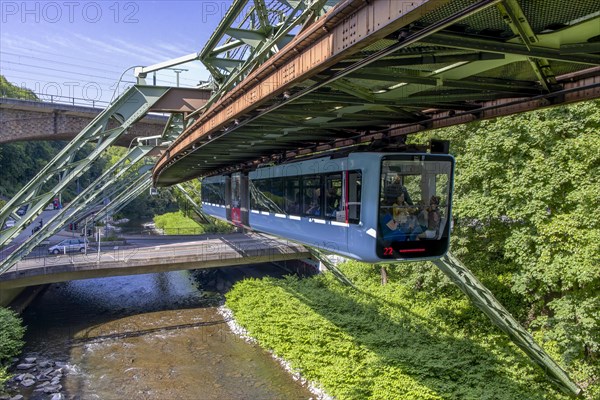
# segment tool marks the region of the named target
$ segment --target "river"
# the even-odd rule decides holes
[[[200,277],[187,271],[84,280],[53,284],[29,306],[22,316],[27,327],[25,354],[67,363],[68,372],[62,382],[66,399],[114,399],[118,400],[157,399],[209,400],[216,399],[307,399],[315,396],[297,382],[266,352],[256,345],[245,342],[232,333],[218,309],[223,297],[218,293],[206,291]],[[48,395],[33,395],[30,391],[20,391],[28,398],[48,399]],[[265,268],[278,273],[273,267],[256,267],[252,275],[262,274]],[[240,268],[234,268],[238,275],[246,274]]]

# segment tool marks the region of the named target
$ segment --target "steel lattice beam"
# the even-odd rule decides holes
[[[480,310],[490,318],[492,322],[511,338],[513,342],[520,348],[537,364],[543,369],[551,381],[567,394],[576,395],[581,394],[581,389],[572,381],[566,373],[534,340],[531,336],[498,301],[488,289],[453,255],[449,254],[443,258],[432,262],[459,287]]]
[[[165,87],[133,86],[123,93],[120,97],[98,116],[52,160],[16,195],[0,210],[0,226],[4,225],[7,218],[12,217],[17,220],[15,226],[4,231],[0,236],[0,246],[7,244],[32,222],[55,197],[70,184],[87,171],[106,149],[111,145],[133,124],[142,118],[153,105],[170,89]],[[86,149],[85,145],[93,145],[93,149],[80,161],[74,162],[74,158],[77,153]],[[44,190],[44,185],[52,179],[60,172],[60,181],[49,190]],[[17,216],[16,211],[24,205],[29,205],[27,212],[23,217]],[[110,129],[109,124],[118,126]]]
[[[180,191],[187,201],[191,204],[194,211],[203,222],[209,224],[213,225],[213,222],[209,216],[203,211],[201,206],[196,203],[191,196],[186,188],[182,184],[178,184],[174,186]]]
[[[93,216],[94,221],[98,221],[112,213],[116,213],[146,190],[149,190],[152,185],[151,174],[151,165],[147,165],[139,169],[137,178],[135,179],[121,191],[119,195],[106,205]]]
[[[207,108],[238,82],[244,79],[252,70],[263,62],[271,55],[276,52],[293,38],[293,30],[301,26],[330,8],[337,1],[325,0],[300,0],[296,1],[276,0],[236,0],[232,5],[223,19],[200,53],[199,58],[210,72],[218,88],[207,104],[203,109]],[[241,16],[245,9],[249,9],[247,13]]]
[[[129,152],[85,189],[71,202],[63,208],[34,234],[21,244],[4,260],[0,264],[0,274],[9,269],[44,241],[62,229],[67,223],[79,220],[84,214],[97,205],[98,201],[103,201],[97,197],[106,195],[105,190],[115,186],[120,187],[119,183],[131,181],[131,177],[137,176],[136,172],[131,172],[142,159],[154,148],[153,146],[139,145],[130,150]],[[147,172],[148,167],[143,171]]]

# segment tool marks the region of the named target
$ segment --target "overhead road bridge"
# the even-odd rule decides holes
[[[9,292],[13,289],[36,285],[82,279],[173,271],[180,270],[213,268],[290,260],[306,259],[312,256],[303,246],[290,242],[258,234],[231,234],[202,239],[187,236],[181,243],[162,244],[147,246],[111,246],[97,253],[95,248],[91,247],[86,254],[63,254],[37,258],[25,258],[0,275],[0,294]]]
[[[0,144],[21,141],[44,140],[63,140],[70,141],[104,110],[99,108],[86,106],[42,101],[17,99],[0,97]],[[158,114],[148,114],[132,127],[114,143],[119,146],[128,147],[135,138],[142,137],[151,137],[161,135],[169,117]]]
[[[600,4],[595,0],[583,0],[567,4],[560,0],[451,0],[409,1],[387,0],[342,0],[318,18],[297,28],[297,34],[289,40],[276,42],[267,18],[269,11],[258,4],[285,2],[256,0],[254,4],[258,14],[263,9],[262,25],[242,29],[233,23],[243,1],[236,2],[200,55],[221,88],[204,106],[191,115],[194,119],[158,161],[153,171],[155,185],[167,186],[201,176],[254,167],[262,162],[276,161],[307,153],[380,141],[387,144],[402,144],[407,134],[556,105],[600,97]],[[316,3],[324,6],[327,2],[295,2],[298,9]],[[237,57],[234,48],[248,47],[254,58],[241,51]],[[265,47],[271,52],[266,58]]]

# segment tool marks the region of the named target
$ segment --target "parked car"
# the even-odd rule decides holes
[[[87,243],[87,239],[81,238],[74,239],[66,239],[62,241],[55,245],[48,247],[48,254],[63,254],[67,252],[79,252],[84,253],[86,249]]]
[[[14,227],[15,223],[16,222],[12,219],[7,219],[5,223],[4,228],[9,228]]]
[[[25,215],[28,208],[28,206],[24,206],[20,208],[19,208],[16,213],[20,216],[24,216]]]

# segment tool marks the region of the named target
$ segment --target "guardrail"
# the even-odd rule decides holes
[[[24,100],[35,101],[54,104],[63,104],[77,106],[97,108],[106,108],[110,103],[106,101],[91,99],[73,97],[58,95],[44,93],[28,92],[28,96],[19,98],[16,98],[0,93],[0,98],[13,98],[19,100]]]

